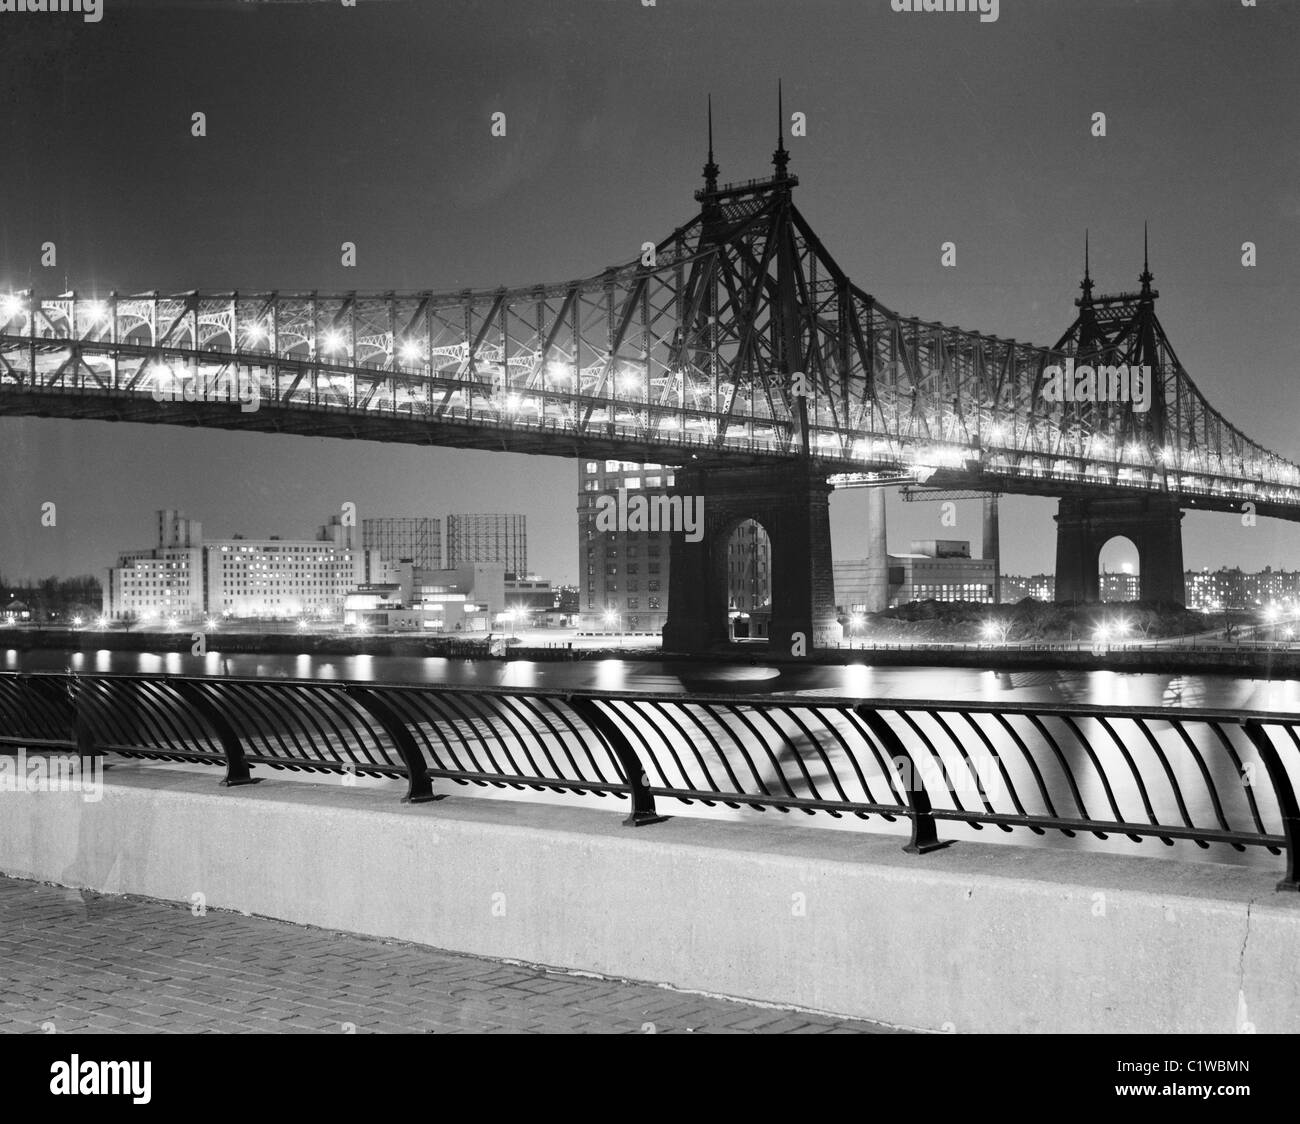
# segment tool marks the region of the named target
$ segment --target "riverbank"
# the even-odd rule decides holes
[[[559,639],[549,646],[520,645],[503,647],[487,640],[413,636],[350,636],[277,633],[266,634],[226,632],[206,638],[207,653],[330,656],[370,656],[547,662],[641,660],[738,665],[837,665],[868,664],[883,667],[946,667],[1008,670],[1046,669],[1101,670],[1170,674],[1209,673],[1268,679],[1300,679],[1300,647],[1293,645],[1199,641],[1184,645],[1118,644],[1076,645],[1045,643],[999,644],[863,643],[836,649],[819,649],[802,658],[771,651],[762,643],[740,643],[709,653],[671,653],[659,647],[570,647]],[[27,651],[195,653],[189,633],[6,629],[0,633],[0,648]]]

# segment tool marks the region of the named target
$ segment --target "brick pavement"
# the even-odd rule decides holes
[[[197,918],[186,905],[67,889],[0,876],[0,1032],[306,1032],[567,1033],[870,1033],[890,1030],[874,1024],[695,995],[659,986],[578,975],[323,930],[212,909]]]

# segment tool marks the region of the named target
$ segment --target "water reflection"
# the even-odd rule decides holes
[[[626,681],[626,668],[622,660],[615,659],[606,659],[595,662],[595,689],[611,691],[623,691],[628,689]]]
[[[1125,673],[1100,670],[1056,670],[1010,671],[995,669],[874,666],[865,662],[834,666],[658,660],[612,659],[554,662],[472,660],[435,657],[274,655],[210,652],[205,654],[95,651],[93,660],[75,650],[23,651],[4,649],[0,664],[6,670],[107,672],[374,681],[492,687],[750,695],[787,694],[829,698],[1062,703],[1137,706],[1179,706],[1300,713],[1300,680],[1189,674]]]

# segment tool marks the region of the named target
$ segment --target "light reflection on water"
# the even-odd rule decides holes
[[[431,657],[274,655],[210,652],[205,654],[95,651],[93,658],[74,650],[20,651],[10,648],[0,653],[0,669],[15,670],[180,674],[267,678],[311,678],[489,687],[754,695],[785,694],[830,698],[890,698],[926,701],[996,701],[1198,707],[1300,713],[1300,679],[1245,678],[1212,674],[1125,673],[1101,670],[1048,669],[1025,671],[961,668],[872,666],[864,662],[834,666],[612,659],[567,662],[499,661]]]

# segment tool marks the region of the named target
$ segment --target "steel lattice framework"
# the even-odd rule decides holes
[[[27,290],[0,300],[0,413],[208,426],[569,456],[602,456],[667,463],[758,463],[800,457],[838,481],[879,477],[943,487],[1063,495],[1167,494],[1191,506],[1228,510],[1252,500],[1260,513],[1300,519],[1300,468],[1247,438],[1206,401],[1178,360],[1155,314],[1148,270],[1141,293],[1093,299],[1088,278],[1076,325],[1051,349],[898,315],[849,281],[794,204],[784,149],[778,149],[772,178],[719,187],[711,154],[698,214],[638,260],[580,280],[508,289],[438,293],[204,292],[46,296]],[[1152,364],[1156,380],[1151,410],[1046,400],[1044,371],[1068,359]]]

